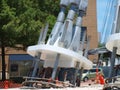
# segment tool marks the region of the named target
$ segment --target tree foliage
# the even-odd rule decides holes
[[[58,14],[59,8],[59,0],[3,0],[1,1],[0,2],[0,21],[2,21],[0,25],[0,41],[4,41],[5,43],[3,44],[8,46],[13,45],[16,43],[23,44],[23,45],[25,48],[29,45],[35,44],[36,43],[39,36],[39,33],[43,25],[47,22],[50,24],[50,28],[49,29],[51,30],[55,22],[57,14]]]
[[[11,29],[11,26],[8,30],[9,25],[13,22],[12,21],[15,17],[15,13],[13,8],[10,8],[4,0],[0,1],[0,7],[1,5],[0,10],[0,45],[11,45],[14,41],[13,37],[15,33],[15,30]]]
[[[5,71],[5,53],[4,48],[8,46],[14,46],[16,44],[21,44],[25,47],[23,49],[25,50],[27,46],[34,44],[36,44],[39,36],[40,31],[43,26],[46,22],[48,22],[50,26],[49,28],[49,32],[51,30],[55,22],[57,14],[58,14],[59,8],[59,0],[0,0],[0,45],[2,52],[2,71]],[[1,72],[4,74],[2,76],[6,75],[5,74],[5,72]],[[4,76],[4,78],[3,81],[5,78]]]

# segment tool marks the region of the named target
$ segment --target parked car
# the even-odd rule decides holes
[[[82,75],[82,79],[83,81],[87,81],[91,79],[95,79],[96,77],[96,73],[97,69],[95,68],[93,68],[89,70],[84,70]],[[104,76],[102,68],[98,68],[98,73],[100,73]]]

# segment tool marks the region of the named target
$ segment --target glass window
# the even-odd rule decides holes
[[[11,70],[10,68],[11,72],[17,72],[18,70],[18,64],[11,64]]]
[[[91,69],[90,72],[92,73],[96,72],[96,69]]]
[[[88,71],[89,70],[84,70],[83,73],[87,73]]]

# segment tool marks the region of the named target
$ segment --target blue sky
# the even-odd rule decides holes
[[[105,43],[108,37],[111,33],[111,31],[113,27],[114,16],[115,12],[115,8],[116,2],[118,0],[97,0],[97,29],[99,33],[100,31],[101,36],[100,40],[101,38],[100,42],[103,43]]]
[[[107,13],[105,13],[108,1],[111,1],[109,0],[97,0],[97,19],[98,23],[97,21],[98,25],[98,32],[101,32],[102,26],[102,24],[104,20],[104,15]]]

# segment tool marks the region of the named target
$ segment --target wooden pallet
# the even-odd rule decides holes
[[[25,80],[22,84],[23,87],[27,87],[28,89],[28,87],[39,88],[61,88],[70,87],[74,87],[74,85],[68,82],[64,82],[56,80],[49,79],[45,78],[41,78],[31,77],[25,77],[24,76]]]

